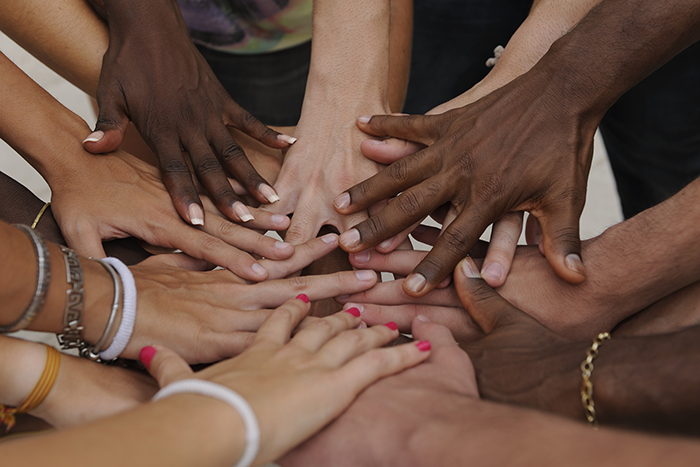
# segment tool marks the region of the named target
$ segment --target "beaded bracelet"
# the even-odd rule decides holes
[[[29,305],[22,315],[14,322],[5,326],[0,326],[0,333],[6,333],[13,332],[27,328],[44,306],[48,290],[51,277],[49,251],[44,241],[36,232],[26,225],[16,224],[15,227],[23,232],[29,237],[33,244],[37,257],[38,268],[37,277],[37,283],[34,295]]]

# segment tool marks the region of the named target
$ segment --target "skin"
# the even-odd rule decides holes
[[[144,362],[161,385],[186,378],[201,378],[229,387],[245,398],[256,415],[261,430],[261,443],[255,466],[272,461],[303,441],[342,413],[361,391],[377,380],[415,365],[429,357],[430,351],[422,351],[414,344],[378,349],[399,334],[386,326],[351,331],[362,320],[344,312],[319,320],[315,326],[309,326],[290,339],[291,332],[309,310],[309,305],[300,299],[288,301],[274,312],[261,328],[251,346],[239,357],[219,363],[195,374],[176,353],[157,345]],[[123,465],[127,463],[142,463],[146,458],[151,465],[232,465],[242,454],[244,447],[244,429],[242,420],[235,410],[219,400],[195,394],[178,394],[128,412],[90,424],[36,438],[14,440],[2,444],[0,452],[5,460],[17,462],[44,463],[51,459],[56,463],[68,465],[78,451],[82,459],[102,465]],[[299,416],[312,413],[313,417]]]
[[[336,209],[343,214],[353,213],[401,192],[401,196],[378,214],[343,234],[341,244],[346,251],[355,252],[366,249],[402,231],[448,201],[455,208],[457,216],[436,243],[435,247],[404,282],[406,292],[414,296],[423,295],[435,287],[474,246],[485,228],[508,212],[527,211],[538,219],[542,228],[541,248],[557,275],[571,283],[582,283],[587,276],[581,259],[578,222],[585,198],[585,189],[592,151],[592,139],[598,123],[609,106],[628,89],[700,37],[700,16],[695,2],[674,0],[663,2],[636,0],[617,2],[605,0],[593,9],[573,30],[559,39],[530,71],[474,103],[438,116],[389,116],[361,117],[357,123],[362,130],[376,137],[392,136],[417,142],[430,147],[394,163],[387,169],[336,198]],[[506,134],[493,130],[508,127]],[[568,105],[559,105],[563,98]]]

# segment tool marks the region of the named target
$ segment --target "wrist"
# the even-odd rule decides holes
[[[43,345],[10,337],[0,336],[0,353],[3,359],[0,368],[0,379],[3,383],[0,387],[0,404],[12,407],[16,407],[24,401],[31,391],[42,373],[46,357],[46,352]]]

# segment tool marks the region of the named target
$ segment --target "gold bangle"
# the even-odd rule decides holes
[[[52,203],[48,202],[44,204],[44,205],[39,212],[33,222],[31,226],[31,229],[35,229],[38,224],[38,223],[45,212],[50,205]]]
[[[6,424],[6,433],[16,424],[15,415],[30,412],[36,409],[46,398],[55,384],[60,369],[61,359],[61,353],[53,347],[44,344],[47,354],[45,365],[38,382],[24,401],[17,408],[9,407],[0,404],[0,423]]]
[[[582,401],[588,422],[597,430],[598,424],[596,416],[595,404],[593,400],[593,386],[591,381],[591,377],[594,367],[592,361],[598,356],[600,347],[605,341],[611,338],[609,332],[602,332],[593,341],[591,348],[587,350],[587,356],[580,366],[582,373],[581,396]]]

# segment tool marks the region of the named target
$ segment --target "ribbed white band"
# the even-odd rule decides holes
[[[127,346],[132,335],[135,321],[137,298],[137,293],[133,276],[128,267],[117,258],[109,257],[103,260],[113,266],[120,276],[124,292],[121,321],[117,332],[110,346],[100,353],[100,358],[105,361],[113,360],[121,354]]]
[[[160,390],[153,398],[154,401],[179,393],[195,393],[215,398],[227,403],[233,407],[239,414],[243,421],[246,433],[246,443],[244,451],[240,459],[235,465],[235,467],[249,467],[253,462],[257,456],[260,442],[260,432],[258,423],[255,414],[250,406],[244,398],[234,391],[222,385],[208,381],[199,379],[185,379],[170,384]]]

